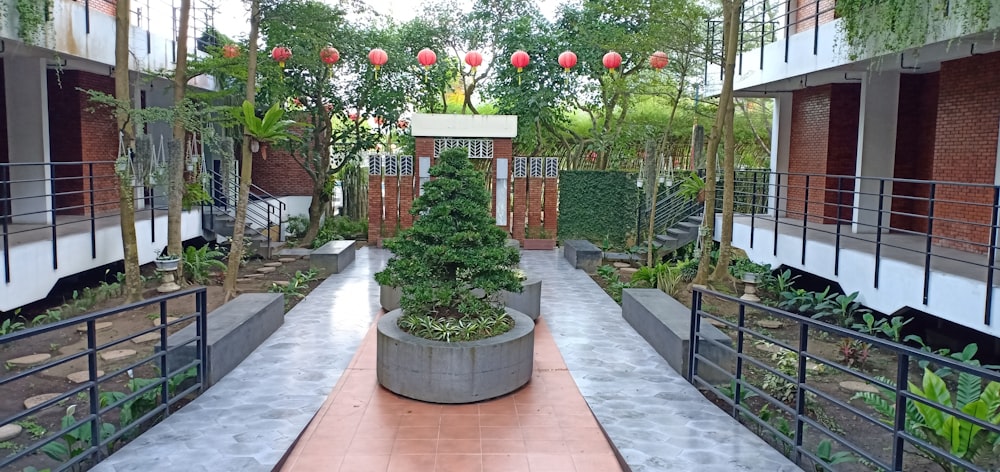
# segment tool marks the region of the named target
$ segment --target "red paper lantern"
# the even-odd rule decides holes
[[[659,72],[668,65],[669,61],[666,53],[662,51],[656,51],[650,56],[649,61],[651,67]]]
[[[406,129],[408,126],[408,122],[405,120],[399,120],[397,123],[397,127],[402,130]]]
[[[326,46],[320,51],[320,55],[321,61],[328,65],[332,65],[340,60],[340,56],[339,51],[335,48],[330,46]]]
[[[279,46],[272,49],[271,57],[278,62],[280,67],[284,67],[286,61],[292,57],[292,53],[290,49],[283,46]]]
[[[525,52],[521,50],[519,50],[512,54],[511,59],[511,64],[517,68],[518,73],[522,72],[523,68],[529,64],[530,60],[530,56]]]
[[[222,53],[224,58],[230,59],[234,58],[238,56],[240,52],[238,46],[232,44],[228,44],[222,47]]]
[[[348,116],[349,120],[352,121],[357,121],[359,117],[357,113],[350,113]]]
[[[428,68],[436,62],[436,55],[434,51],[428,48],[425,48],[418,52],[417,57],[419,63],[426,69]]]
[[[604,66],[613,74],[615,69],[621,65],[622,59],[621,55],[615,51],[611,51],[604,55],[602,61]]]
[[[465,61],[471,68],[471,72],[475,75],[476,68],[482,64],[483,58],[479,52],[475,51],[469,51],[465,56]]]
[[[375,48],[370,51],[368,55],[369,62],[374,66],[375,74],[375,78],[377,79],[378,72],[381,67],[387,62],[388,58],[387,53],[383,50],[379,48]]]
[[[577,57],[574,52],[569,51],[565,51],[558,56],[558,61],[559,65],[563,68],[565,72],[569,72],[570,69],[576,65],[577,61]]]

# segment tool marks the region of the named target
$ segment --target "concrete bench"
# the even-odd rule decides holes
[[[327,274],[336,274],[341,272],[349,266],[355,259],[355,240],[333,240],[312,251],[310,255],[310,268],[318,271],[322,271]]]
[[[247,356],[282,325],[284,318],[284,296],[278,293],[248,293],[240,296],[211,312],[207,315],[208,385],[213,385],[242,362]],[[167,355],[167,368],[172,372],[192,362],[197,356],[197,343],[193,341],[198,331],[194,322],[179,331],[169,336],[167,340],[168,349],[181,346]]]
[[[677,372],[686,377],[689,363],[690,329],[691,310],[659,289],[624,289],[622,297],[622,316]],[[699,339],[699,354],[725,369],[721,371],[703,362],[698,362],[698,376],[710,383],[729,385],[735,360],[734,353],[706,341],[711,340],[727,346],[733,346],[731,338],[704,320],[700,324]]]
[[[601,264],[603,257],[602,250],[590,242],[585,240],[567,240],[563,242],[564,252],[564,257],[574,268],[581,269],[588,273],[594,273]]]

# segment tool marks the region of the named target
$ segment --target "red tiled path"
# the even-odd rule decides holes
[[[464,405],[429,404],[398,396],[380,387],[375,376],[376,336],[374,326],[367,334],[360,349],[324,404],[289,454],[281,471],[310,472],[523,472],[614,472],[622,470],[611,448],[571,376],[542,317],[536,322],[534,372],[530,383],[514,393],[490,401]]]

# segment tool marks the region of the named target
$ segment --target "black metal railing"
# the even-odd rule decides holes
[[[249,199],[246,215],[247,228],[253,233],[262,236],[269,243],[279,242],[285,240],[281,227],[287,214],[286,204],[257,185],[251,183]],[[239,193],[240,179],[236,172],[222,173],[209,169],[205,171],[211,181],[211,185],[212,201],[202,203],[202,209],[204,228],[209,231],[218,232],[216,217],[222,215],[235,219],[236,207],[236,201]],[[271,230],[272,226],[278,226],[277,234],[273,234]]]
[[[11,249],[13,237],[19,234],[42,231],[51,243],[51,268],[59,269],[58,243],[58,228],[82,224],[89,226],[91,258],[97,259],[97,225],[100,220],[119,217],[119,181],[113,161],[91,161],[86,162],[0,163],[0,228],[2,232],[4,283],[11,282]],[[143,204],[137,211],[137,217],[148,210],[152,242],[156,242],[156,211],[166,211],[165,205],[156,206],[155,187],[136,185],[132,190],[143,196],[136,201]]]
[[[653,216],[653,224],[654,234],[661,234],[675,224],[703,212],[703,205],[696,200],[683,195],[682,189],[685,180],[689,178],[692,172],[682,171],[676,171],[672,182],[665,183],[661,191],[662,195],[658,196],[655,205],[651,208],[648,201],[644,201],[638,222],[638,234],[646,234],[649,228],[649,218]],[[704,172],[700,171],[697,175],[703,179]]]
[[[794,3],[790,0],[755,0],[744,4],[738,20],[741,26],[737,40],[737,74],[743,74],[743,53],[759,49],[759,69],[763,70],[765,62],[765,46],[782,38],[785,44],[783,61],[787,63],[789,58],[789,37],[795,34],[809,31],[813,36],[813,55],[817,54],[819,47],[819,28],[821,24],[831,21],[836,17],[835,1],[825,0],[811,0]],[[708,62],[722,65],[723,35],[722,19],[708,19],[707,24],[707,34],[709,59],[706,63],[706,81]],[[720,67],[720,79],[723,71]]]
[[[807,242],[811,236],[832,238],[835,257],[833,267],[834,275],[839,275],[841,249],[846,242],[862,241],[872,245],[874,270],[873,287],[879,287],[883,254],[887,248],[912,254],[921,260],[922,270],[921,299],[925,305],[929,302],[931,276],[935,262],[946,261],[971,268],[970,272],[981,272],[986,285],[983,322],[990,326],[995,277],[1000,207],[1000,186],[984,184],[893,178],[861,177],[828,174],[780,173],[762,170],[737,174],[736,207],[750,220],[749,248],[755,247],[757,226],[766,226],[773,231],[771,244],[773,255],[777,256],[778,238],[781,228],[799,233],[801,241],[799,263],[805,266],[807,259]]]
[[[204,391],[208,380],[206,332],[207,292],[205,287],[196,287],[173,293],[0,336],[0,350],[12,350],[23,344],[40,343],[47,345],[52,337],[84,327],[84,343],[80,350],[22,370],[13,369],[0,379],[0,390],[9,395],[16,391],[22,392],[35,384],[34,380],[51,386],[53,382],[43,382],[42,378],[50,369],[67,368],[74,361],[87,360],[86,379],[39,403],[17,412],[7,411],[0,424],[12,424],[68,403],[80,403],[85,412],[81,418],[75,412],[56,429],[0,460],[0,468],[5,468],[39,452],[44,452],[48,445],[74,437],[74,444],[65,444],[69,461],[58,466],[57,470],[75,469],[82,464],[99,462],[117,441],[139,434],[139,428],[150,426],[151,422],[169,415],[173,406],[193,393]],[[105,342],[98,342],[99,323],[113,316],[142,308],[157,308],[159,324],[143,330],[129,333]],[[126,364],[101,364],[101,354],[139,337],[154,333],[158,335],[155,352]],[[168,345],[168,336],[174,329],[194,323],[196,335],[184,344]],[[130,379],[134,370],[156,373],[155,377],[140,383],[128,382],[130,392],[121,392],[120,384]],[[183,365],[168,364],[168,357],[177,350],[193,350],[193,359]],[[121,410],[134,407],[140,399],[154,404],[130,412],[134,414],[128,422]],[[184,315],[178,315],[185,301],[191,302],[193,310]],[[168,301],[175,319],[168,322]],[[104,373],[100,370],[114,365],[115,370]],[[196,373],[192,378],[187,375],[193,369]],[[188,379],[182,384],[178,378]]]
[[[1000,398],[995,383],[1000,382],[1000,372],[894,342],[695,286],[692,300],[687,380],[725,402],[733,415],[800,464],[807,458],[816,470],[837,470],[828,459],[841,451],[877,470],[897,471],[926,469],[911,462],[919,455],[949,470],[995,471],[1000,464],[1000,457],[993,453],[997,444]],[[840,338],[890,359],[879,367],[887,373],[879,376],[863,372],[858,366],[832,360],[823,351],[817,338]],[[875,388],[879,393],[858,395],[864,402],[851,402],[850,395],[817,379],[819,367]],[[753,327],[752,319],[774,317],[790,327],[786,332],[797,333],[791,341],[783,341]],[[706,296],[715,302],[738,305],[736,320],[707,312]],[[706,335],[705,322],[710,322],[730,333],[733,343],[720,342],[717,336]],[[777,352],[771,360],[754,356],[764,351],[748,349],[757,342],[766,343]],[[774,386],[780,384],[788,394],[785,401],[776,398]],[[979,445],[981,454],[973,457],[971,450],[975,441],[987,442]],[[792,365],[775,365],[774,358],[790,358]],[[952,394],[955,384],[953,375],[959,372],[958,393]],[[710,371],[715,382],[708,382],[700,373]],[[820,454],[818,445],[825,440],[830,448]],[[831,422],[828,415],[827,410],[836,411],[838,420]],[[933,381],[935,393],[928,390],[923,381]],[[938,429],[947,423],[954,433]],[[720,375],[732,380],[719,384]],[[768,377],[773,381],[768,387],[764,385]]]

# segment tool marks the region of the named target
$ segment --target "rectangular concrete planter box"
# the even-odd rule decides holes
[[[552,239],[524,239],[523,241],[522,248],[525,250],[550,250],[555,249],[556,241]]]
[[[274,293],[250,293],[241,295],[208,314],[207,319],[208,365],[208,385],[215,384],[244,360],[248,355],[282,325],[284,316],[284,298],[282,294]],[[197,343],[193,341],[196,335],[197,326],[193,323],[169,336],[167,340],[168,349],[181,346],[167,355],[168,370],[173,371],[181,368],[197,358]]]
[[[591,242],[584,240],[566,240],[563,244],[564,257],[574,268],[581,269],[588,273],[594,273],[601,264],[603,257],[603,252]]]
[[[690,327],[691,310],[659,289],[624,289],[622,297],[622,316],[677,372],[686,377],[689,363]],[[699,354],[725,369],[724,372],[710,366],[703,362],[698,362],[698,376],[706,381],[715,385],[729,385],[735,360],[735,354],[705,340],[709,339],[731,348],[732,340],[724,333],[704,320],[700,325]]]
[[[336,274],[341,272],[347,268],[355,259],[355,240],[333,240],[314,250],[310,255],[310,268],[329,274]]]

